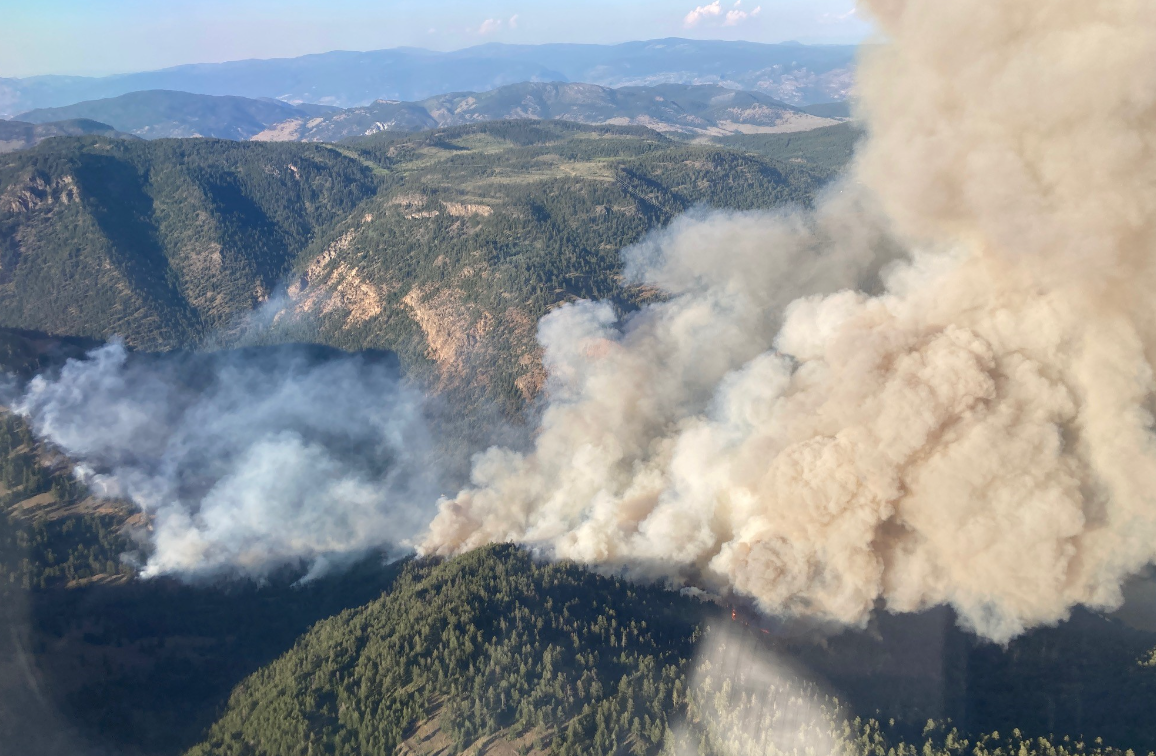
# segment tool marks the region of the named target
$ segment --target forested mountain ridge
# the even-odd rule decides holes
[[[36,123],[17,121],[0,121],[0,154],[30,148],[49,138],[60,136],[75,136],[96,135],[132,139],[132,135],[120,132],[107,124],[83,118],[53,122]]]
[[[541,380],[534,325],[549,307],[575,297],[611,298],[629,307],[639,296],[619,281],[621,249],[695,204],[748,210],[806,201],[832,175],[830,169],[770,160],[732,149],[672,141],[648,129],[517,121],[487,123],[407,136],[383,135],[345,146],[241,143],[209,140],[165,140],[129,143],[95,139],[56,140],[0,161],[0,326],[103,338],[119,336],[134,348],[165,349],[194,344],[211,334],[225,343],[236,335],[238,320],[262,303],[277,327],[263,338],[318,342],[346,349],[390,349],[442,389],[469,383],[514,406],[535,395]]]
[[[113,98],[87,101],[61,107],[38,109],[20,114],[15,119],[37,124],[70,119],[88,119],[111,124],[121,131],[147,139],[199,137],[245,140],[274,124],[292,118],[308,118],[326,114],[336,109],[317,106],[296,107],[277,100],[264,100],[231,96],[215,96],[163,90],[147,90],[124,94]]]
[[[54,139],[31,150],[0,157],[0,321],[2,325],[59,334],[100,337],[121,336],[136,347],[169,348],[195,342],[198,335],[227,323],[234,314],[251,309],[268,296],[316,234],[341,218],[378,189],[375,176],[363,163],[324,147],[251,144],[200,140],[133,142],[95,138]]]
[[[635,127],[592,127],[560,122],[506,121],[451,128],[400,139],[381,134],[349,146],[347,150],[388,173],[383,191],[335,228],[327,242],[314,244],[300,259],[284,307],[295,316],[287,322],[312,322],[323,343],[348,349],[383,348],[394,350],[439,389],[477,386],[512,409],[536,395],[543,379],[536,340],[536,322],[552,305],[578,298],[610,299],[632,308],[644,294],[621,281],[621,250],[695,205],[735,209],[760,209],[809,200],[831,174],[723,148],[674,142],[652,131]]]
[[[902,637],[885,638],[872,650],[870,633],[829,639],[830,650],[762,634],[722,607],[661,588],[593,574],[571,563],[541,564],[511,545],[496,545],[446,561],[413,562],[382,598],[317,624],[282,657],[237,685],[221,718],[188,756],[295,756],[309,754],[491,754],[626,754],[713,755],[830,753],[839,756],[1036,756],[1125,752],[1077,736],[1072,719],[1056,721],[1054,731],[1009,729],[984,735],[960,731],[944,720],[929,722],[927,705],[898,720],[894,711],[871,709],[871,698],[841,698],[833,692],[855,676],[839,666],[840,654],[855,648],[859,664],[878,665],[871,677],[902,669],[902,660],[887,660],[887,653],[904,653]],[[1071,647],[1062,634],[1040,631],[1001,659],[1010,671],[1031,672],[1033,660]],[[1132,693],[1150,694],[1152,683],[1133,651],[1115,639],[1095,652],[1098,664],[1132,663]],[[945,648],[939,663],[949,666],[983,651]],[[829,657],[818,671],[793,660],[803,647],[812,647],[809,658]],[[1038,706],[1027,701],[996,717],[1039,716]],[[1151,730],[1116,733],[1126,740],[1151,743]],[[1063,695],[1052,680],[1041,680],[1044,694]],[[880,706],[896,697],[885,692],[873,700]],[[967,687],[965,676],[942,684]],[[992,716],[976,717],[976,722],[991,725]]]

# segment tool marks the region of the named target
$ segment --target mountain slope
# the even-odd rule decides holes
[[[60,136],[75,136],[96,135],[114,138],[132,138],[132,135],[120,132],[107,124],[87,119],[79,119],[40,123],[0,120],[0,154],[30,148],[49,138]]]
[[[856,144],[863,134],[862,128],[852,121],[802,132],[788,133],[737,134],[718,137],[714,141],[718,144],[758,154],[774,160],[805,166],[814,170],[837,173],[843,170],[852,158]]]
[[[609,299],[633,308],[647,294],[622,282],[620,250],[694,205],[751,210],[808,201],[826,178],[809,170],[710,145],[689,145],[637,127],[590,127],[559,121],[505,121],[463,126],[396,139],[382,134],[345,148],[388,171],[394,183],[335,229],[328,244],[313,244],[300,259],[286,297],[284,323],[305,322],[324,342],[347,349],[386,348],[399,352],[406,364],[442,390],[479,388],[510,410],[536,396],[543,379],[536,336],[536,321],[557,303],[579,298]]]
[[[140,90],[167,89],[203,94],[282,99],[291,103],[306,102],[348,107],[366,105],[378,99],[413,101],[448,92],[483,91],[523,81],[579,81],[608,86],[667,84],[713,84],[758,91],[794,105],[843,99],[850,90],[855,46],[816,46],[677,39],[667,39],[613,45],[552,44],[548,45],[484,45],[448,53],[402,48],[365,52],[338,51],[294,58],[180,66],[164,70],[103,77],[42,76],[23,79],[0,79],[0,116],[116,96]]]
[[[837,685],[853,678],[840,663],[846,655],[865,677],[903,686],[906,660],[929,636],[902,632],[919,626],[919,618],[897,619],[871,633],[850,632],[819,643],[776,638],[747,626],[738,614],[672,591],[594,574],[569,563],[543,565],[513,546],[496,544],[445,562],[411,562],[389,592],[373,602],[316,624],[290,651],[237,686],[221,717],[189,755],[302,756],[306,754],[523,755],[697,754],[704,755],[829,753],[838,756],[995,756],[1008,753],[1024,756],[1123,752],[1080,737],[1074,719],[1055,721],[1057,737],[1040,730],[1000,729],[1005,734],[975,735],[929,719],[925,705],[898,720],[886,704],[896,698],[881,684],[873,712],[870,699],[835,696],[819,674],[796,660],[800,651],[824,660]],[[1096,724],[1131,742],[1151,742],[1152,730],[1142,709],[1126,702],[1151,696],[1152,678],[1136,660],[1136,651],[1112,632],[1099,631],[1100,648],[1085,648],[1119,685],[1106,696],[1132,709],[1122,718],[1086,691],[1088,708],[1098,709]],[[1008,675],[1052,696],[1052,713],[1072,706],[1064,692],[1085,696],[1061,680],[1029,677],[1036,659],[1058,671],[1057,654],[1078,651],[1070,641],[1083,631],[1072,627],[1070,632],[1041,631],[1006,652],[994,648]],[[1003,722],[1046,711],[1047,703],[1029,698],[1003,701]],[[933,659],[945,667],[984,653],[963,643]],[[1124,718],[1140,727],[1142,734],[1120,727]],[[971,682],[964,677],[940,685],[965,687]],[[977,670],[982,682],[992,681],[991,670]],[[1004,679],[997,689],[1016,689],[1015,683]]]
[[[381,136],[338,148],[317,145],[178,140],[127,143],[104,140],[57,140],[0,161],[0,326],[106,338],[118,334],[134,347],[174,348],[235,325],[238,317],[267,300],[266,314],[283,313],[265,339],[316,341],[347,349],[382,348],[399,352],[408,366],[443,388],[476,388],[512,407],[536,395],[542,377],[535,338],[537,319],[556,303],[578,297],[613,298],[628,306],[642,295],[621,283],[619,250],[695,204],[749,210],[808,200],[828,175],[716,146],[685,144],[637,127],[591,127],[561,122],[493,122],[397,138]],[[270,299],[281,284],[288,284],[286,296]]]
[[[411,131],[503,119],[564,120],[587,124],[642,125],[663,132],[714,136],[734,133],[791,132],[831,125],[837,121],[805,113],[760,93],[739,91],[714,85],[667,84],[649,87],[625,87],[618,89],[578,83],[529,83],[505,86],[486,92],[455,93],[436,96],[419,102],[377,102],[319,118],[298,117],[273,126],[253,138],[260,140],[333,141],[390,130]]]
[[[695,601],[613,579],[596,577],[573,565],[536,565],[525,553],[508,546],[482,550],[444,565],[412,565],[382,599],[317,625],[287,655],[241,684],[231,698],[228,710],[193,754],[393,754],[413,727],[437,708],[449,753],[460,753],[476,741],[498,734],[544,745],[558,739],[561,753],[612,753],[633,738],[642,752],[653,752],[666,733],[666,713],[684,704],[683,668],[692,653],[702,612]],[[600,748],[573,750],[587,743],[587,726]],[[632,721],[644,717],[647,725],[632,732]]]
[[[202,95],[176,91],[152,90],[135,92],[108,99],[86,101],[63,107],[32,110],[17,117],[22,120],[37,123],[81,118],[95,120],[110,124],[117,129],[143,138],[204,137],[243,140],[262,131],[271,124],[292,118],[309,118],[316,110],[307,112],[276,100],[258,100],[240,97]]]
[[[80,138],[56,139],[0,159],[0,324],[60,334],[104,337],[119,334],[136,346],[171,347],[185,344],[263,301],[280,282],[301,249],[377,190],[377,180],[365,165],[325,147],[269,145],[195,140],[147,142]]]

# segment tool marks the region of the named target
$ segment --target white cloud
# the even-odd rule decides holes
[[[516,29],[518,25],[519,14],[515,14],[509,18],[508,24],[510,29]]]
[[[691,28],[697,26],[702,23],[717,19],[722,21],[722,25],[733,26],[740,24],[758,16],[761,12],[761,6],[755,7],[752,11],[741,10],[742,0],[736,0],[730,10],[724,11],[720,0],[715,0],[710,4],[696,7],[684,17],[684,27]]]
[[[734,26],[756,17],[761,13],[761,5],[748,12],[740,9],[741,0],[738,0],[735,4],[735,8],[727,12],[725,18],[725,25]]]
[[[712,17],[719,17],[722,13],[721,0],[716,0],[708,5],[699,6],[687,14],[684,19],[684,25],[689,28],[697,25],[701,22]]]
[[[481,26],[478,28],[477,33],[484,36],[499,31],[503,26],[503,21],[500,19],[489,18],[482,22]]]
[[[852,20],[857,17],[856,10],[854,7],[849,10],[840,14],[828,12],[819,16],[818,21],[825,24],[841,23]]]

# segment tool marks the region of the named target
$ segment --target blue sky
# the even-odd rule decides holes
[[[672,36],[760,41],[851,42],[864,38],[869,28],[853,14],[853,0],[638,0],[622,2],[603,0],[260,0],[0,0],[0,78],[52,73],[102,74],[153,69],[183,63],[291,56],[336,49],[365,50],[407,45],[447,50],[493,41],[516,43],[567,42],[607,43]]]

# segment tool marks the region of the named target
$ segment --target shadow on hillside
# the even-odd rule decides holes
[[[295,640],[315,622],[377,598],[397,575],[397,565],[382,566],[381,557],[373,557],[346,572],[294,587],[295,575],[284,575],[261,586],[248,581],[209,585],[188,585],[165,579],[31,593],[28,658],[35,664],[35,682],[47,705],[54,707],[78,740],[92,745],[92,753],[159,756],[181,753],[194,744],[224,706],[232,689],[250,674],[291,648]]]

